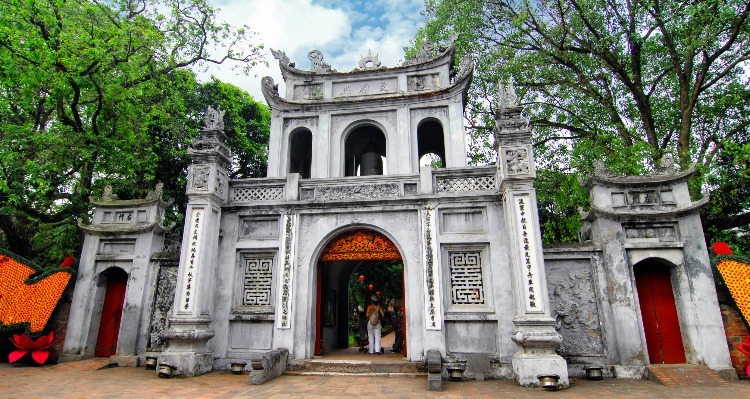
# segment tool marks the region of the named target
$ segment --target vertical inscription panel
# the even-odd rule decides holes
[[[178,307],[180,313],[189,313],[193,311],[195,299],[195,289],[201,251],[201,239],[204,227],[205,211],[204,207],[194,207],[190,213],[190,223],[186,232],[188,238],[184,264],[185,269],[181,284],[181,295]]]
[[[517,237],[519,256],[521,263],[521,272],[523,284],[523,293],[526,312],[544,312],[543,303],[538,296],[540,291],[539,276],[539,248],[537,248],[537,242],[538,238],[536,233],[534,219],[534,208],[531,202],[530,195],[526,194],[515,195],[513,205],[515,213],[517,229]]]

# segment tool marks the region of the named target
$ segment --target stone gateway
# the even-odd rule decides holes
[[[467,166],[463,112],[474,66],[469,58],[454,63],[456,46],[438,47],[428,42],[416,58],[389,69],[369,52],[352,72],[338,72],[325,62],[321,51],[310,51],[311,70],[298,70],[282,51],[274,51],[286,85],[283,93],[270,77],[262,78],[262,89],[272,113],[267,178],[238,180],[227,178],[231,155],[226,145],[221,110],[210,108],[200,137],[193,142],[186,190],[189,198],[180,246],[164,240],[163,207],[160,190],[143,200],[92,199],[95,210],[91,224],[82,224],[86,237],[62,359],[70,360],[94,355],[100,323],[112,323],[102,316],[102,303],[113,268],[128,276],[114,359],[121,364],[139,365],[146,356],[159,356],[159,362],[175,366],[177,374],[189,376],[229,367],[232,362],[250,362],[259,383],[284,371],[287,361],[306,359],[348,346],[349,280],[362,261],[397,260],[403,263],[403,315],[406,360],[426,363],[443,377],[460,368],[468,378],[511,378],[526,386],[538,386],[540,374],[556,374],[565,386],[570,376],[581,376],[585,366],[602,366],[606,376],[640,378],[649,364],[677,361],[706,366],[726,374],[732,371],[699,215],[705,201],[691,202],[686,181],[693,169],[677,172],[670,164],[648,176],[614,176],[602,166],[582,183],[592,191],[579,244],[542,247],[534,182],[536,173],[529,126],[511,86],[504,86],[496,117],[497,165]],[[672,318],[668,327],[654,318]]]

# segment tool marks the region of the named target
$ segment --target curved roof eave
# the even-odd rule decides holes
[[[312,100],[304,101],[290,101],[281,97],[278,92],[278,85],[276,85],[271,77],[265,77],[261,79],[262,92],[269,106],[273,109],[285,111],[311,111],[331,106],[340,106],[344,104],[353,104],[365,101],[369,104],[392,101],[406,102],[413,98],[444,97],[449,98],[454,96],[458,92],[462,92],[462,100],[464,107],[466,104],[466,99],[469,86],[473,77],[473,70],[474,64],[471,59],[467,59],[461,69],[465,71],[456,77],[454,83],[447,87],[437,90],[425,92],[416,92],[400,93],[392,95],[373,97],[347,97],[343,99]]]
[[[359,77],[365,77],[368,75],[381,75],[384,73],[398,73],[414,71],[441,66],[445,64],[452,64],[455,58],[456,46],[454,42],[441,53],[426,61],[417,63],[392,67],[385,67],[373,69],[357,69],[347,72],[341,72],[334,70],[330,72],[322,72],[301,70],[291,66],[294,65],[283,52],[271,50],[278,61],[282,76],[285,82],[289,78],[308,80],[317,77],[346,77],[355,75]]]

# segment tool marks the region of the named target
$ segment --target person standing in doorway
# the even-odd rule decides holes
[[[396,315],[389,312],[385,312],[384,317],[385,320],[392,325],[395,336],[394,343],[391,352],[397,353],[401,352],[404,340],[403,335],[402,322],[401,318]]]
[[[360,344],[359,349],[360,353],[365,351],[365,345],[367,345],[368,329],[367,325],[369,324],[369,320],[366,316],[365,311],[358,311],[358,324],[359,342]]]
[[[368,306],[366,310],[366,316],[368,320],[367,326],[368,332],[369,354],[381,354],[381,333],[382,327],[381,320],[384,314],[383,310],[379,304],[378,297],[374,295],[371,298],[372,302]]]

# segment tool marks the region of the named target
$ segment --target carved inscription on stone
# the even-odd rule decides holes
[[[399,197],[400,193],[400,188],[398,183],[387,183],[385,184],[359,185],[333,186],[322,186],[317,188],[316,200],[323,201],[351,199],[387,198],[392,198]]]
[[[380,95],[398,92],[398,83],[396,78],[389,78],[387,79],[366,80],[360,81],[338,82],[333,82],[333,97],[362,96]]]
[[[555,319],[555,327],[562,336],[563,340],[557,352],[563,356],[595,356],[604,354],[604,348],[599,315],[592,277],[590,260],[583,260],[576,263],[566,262],[547,262],[547,277],[550,294],[550,303],[553,310],[552,315]]]
[[[191,312],[194,306],[195,287],[199,264],[202,232],[203,228],[204,208],[195,207],[190,214],[190,223],[186,228],[186,233],[189,234],[187,257],[185,260],[185,270],[182,283],[182,293],[179,304],[181,312]]]
[[[163,351],[167,343],[162,337],[167,328],[167,321],[171,311],[175,292],[178,269],[176,265],[160,265],[158,275],[154,299],[152,306],[151,319],[149,331],[149,340],[147,346],[150,351]]]
[[[284,216],[283,220],[284,226],[284,237],[282,245],[283,261],[280,289],[280,296],[277,320],[277,328],[284,329],[291,328],[293,305],[292,296],[295,250],[294,243],[296,238],[294,235],[298,218],[296,214],[291,213]]]
[[[434,207],[429,206],[424,208],[422,212],[423,216],[422,230],[423,240],[423,258],[425,265],[425,308],[426,328],[429,330],[442,330],[442,311],[440,307],[439,287],[440,285],[439,271],[437,265],[435,265],[435,252],[436,252],[434,239],[435,235],[434,221],[435,213]]]
[[[539,311],[543,309],[542,304],[537,297],[540,289],[539,284],[539,264],[537,259],[539,251],[537,251],[537,241],[534,228],[533,215],[530,198],[529,194],[523,194],[516,197],[514,206],[517,220],[517,228],[520,256],[522,266],[524,294],[526,297],[525,306],[527,312]]]

